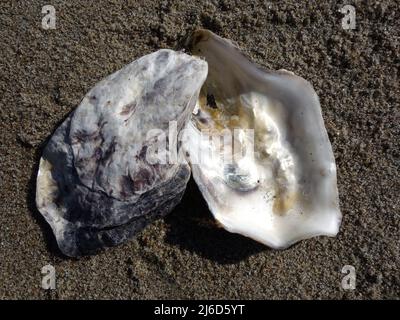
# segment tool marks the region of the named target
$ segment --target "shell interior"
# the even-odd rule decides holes
[[[215,218],[229,231],[244,235],[274,248],[285,248],[300,240],[319,235],[333,236],[337,234],[341,221],[336,180],[336,167],[333,153],[323,121],[318,96],[309,82],[287,71],[265,71],[248,60],[231,42],[205,30],[198,30],[193,34],[190,44],[192,54],[202,57],[207,61],[209,72],[201,91],[191,122],[185,130],[185,146],[194,177]]]

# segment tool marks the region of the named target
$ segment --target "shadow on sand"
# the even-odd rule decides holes
[[[215,261],[221,264],[228,264],[240,261],[252,255],[262,251],[268,250],[268,248],[246,237],[228,232],[217,225],[193,178],[191,178],[187,186],[186,191],[180,204],[164,219],[168,226],[168,231],[165,239],[169,243],[198,254],[205,258]]]

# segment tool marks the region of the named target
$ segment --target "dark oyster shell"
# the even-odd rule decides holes
[[[87,94],[78,107],[55,132],[45,149],[41,159],[37,182],[36,206],[52,227],[61,251],[68,256],[78,256],[93,253],[104,247],[117,245],[132,237],[152,221],[170,212],[180,201],[190,175],[190,169],[187,163],[149,163],[146,158],[147,150],[157,142],[147,136],[149,130],[156,129],[165,133],[166,138],[170,121],[176,121],[178,133],[186,125],[197,101],[200,88],[207,76],[207,64],[203,60],[170,50],[160,50],[135,61],[100,82]]]

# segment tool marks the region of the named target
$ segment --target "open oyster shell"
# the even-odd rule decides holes
[[[192,37],[190,43],[191,54],[204,57],[208,64],[208,76],[202,88],[195,112],[184,136],[185,146],[195,179],[214,216],[226,230],[247,236],[273,248],[285,248],[299,240],[320,235],[336,236],[341,221],[336,180],[336,168],[333,153],[323,121],[318,97],[310,83],[288,71],[264,71],[247,59],[231,42],[205,30],[197,30]],[[230,152],[221,147],[221,142],[231,139],[233,146],[230,159],[226,160]]]
[[[37,181],[37,192],[36,197],[37,207],[51,226],[61,250],[65,255],[78,256],[94,252],[101,248],[119,244],[133,236],[151,221],[166,214],[180,201],[190,175],[190,167],[186,162],[150,163],[146,157],[149,149],[157,147],[158,140],[148,134],[150,130],[156,129],[167,134],[170,121],[176,121],[177,133],[186,125],[198,98],[199,91],[207,75],[207,63],[198,58],[170,50],[159,50],[133,62],[103,80],[88,92],[78,107],[55,132],[47,145],[41,158]]]
[[[148,134],[155,129],[170,141],[180,136],[181,140],[175,154],[184,155],[191,165],[194,178],[215,217],[226,230],[247,236],[274,248],[284,248],[302,239],[320,235],[337,235],[341,220],[336,182],[336,168],[332,149],[324,126],[318,98],[310,83],[288,71],[263,71],[244,57],[233,43],[206,30],[198,30],[192,36],[190,46],[193,56],[169,50],[161,50],[138,59],[103,80],[87,93],[79,106],[54,133],[44,151],[38,172],[36,202],[39,210],[51,226],[61,250],[65,255],[78,256],[94,252],[104,247],[120,244],[133,236],[153,220],[166,214],[180,201],[190,175],[190,168],[186,159],[171,157],[171,148],[163,148],[156,136]],[[149,161],[149,150],[158,150],[156,162]],[[176,125],[176,137],[169,132],[171,121]]]

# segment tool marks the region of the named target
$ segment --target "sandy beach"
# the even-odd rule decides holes
[[[397,1],[352,1],[356,14],[356,29],[342,29],[342,1],[240,1],[218,0],[209,1],[57,0],[12,0],[0,2],[0,185],[0,299],[300,299],[384,299],[400,297],[400,144],[400,87],[399,83],[400,51],[400,10]],[[108,249],[97,255],[75,259],[67,258],[60,253],[50,228],[35,206],[35,186],[39,160],[46,141],[61,122],[79,103],[87,91],[101,79],[141,56],[161,48],[180,49],[182,42],[191,31],[201,26],[237,43],[248,57],[265,69],[287,69],[310,81],[320,98],[322,113],[336,159],[340,202],[344,220],[337,238],[317,237],[303,241],[283,251],[272,250],[251,240],[218,228],[195,183],[190,181],[182,202],[169,216],[149,226],[136,238],[121,246]],[[56,269],[56,290],[43,290],[41,268],[49,263]],[[344,290],[341,284],[344,265],[353,265],[356,271],[356,290]],[[56,29],[42,29],[42,7],[49,4],[56,8]]]

